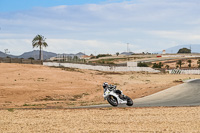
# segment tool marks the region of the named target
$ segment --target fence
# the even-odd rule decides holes
[[[171,69],[173,70],[168,70],[170,74],[189,74],[200,75],[200,69]]]
[[[12,58],[0,58],[0,63],[15,63],[28,64],[38,64],[42,65],[43,63],[43,61],[39,60],[26,59]]]
[[[97,66],[82,64],[65,63],[49,62],[43,62],[44,67],[45,66],[49,66],[64,67],[76,68],[83,69],[97,70],[102,71],[118,72],[121,71],[121,72],[132,71],[142,71],[154,73],[158,73],[161,71],[153,69],[149,67],[129,67],[125,66],[127,67],[121,66],[122,67],[118,66]]]
[[[59,63],[65,63],[78,64],[83,64],[95,66],[127,66],[127,63],[114,64],[110,64],[98,63],[84,62],[72,61],[65,61],[61,60],[51,61],[47,60],[49,61],[43,61],[46,62],[52,62],[56,63],[54,62]]]

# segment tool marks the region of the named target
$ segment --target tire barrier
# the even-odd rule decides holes
[[[173,70],[168,70],[170,74],[187,74],[200,75],[200,69],[171,69]]]
[[[181,74],[182,70],[178,69],[173,69],[172,71],[171,69],[171,74]]]

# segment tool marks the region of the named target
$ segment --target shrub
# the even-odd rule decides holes
[[[10,108],[6,110],[10,111],[8,112],[14,112],[14,108]]]
[[[35,59],[32,57],[27,58],[33,60]]]
[[[111,56],[113,55],[107,54],[100,54],[95,57],[97,58],[104,57]]]
[[[191,53],[191,50],[187,48],[183,48],[179,49],[180,50],[176,53]]]
[[[165,68],[168,69],[171,67],[168,65],[166,65]]]
[[[160,61],[157,65],[157,63],[154,63],[152,67],[155,68],[162,68],[163,65]]]
[[[147,63],[143,62],[139,62],[138,65],[138,67],[148,67]]]

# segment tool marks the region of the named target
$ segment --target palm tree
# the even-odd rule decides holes
[[[200,67],[200,58],[197,62],[199,69]]]
[[[166,65],[165,68],[168,69],[171,67],[168,65]]]
[[[190,69],[192,61],[190,60],[186,61],[189,63],[188,66]]]
[[[178,60],[176,64],[180,66],[180,69],[181,67],[184,63],[183,64],[182,60]]]
[[[32,41],[32,45],[34,49],[34,47],[39,47],[40,49],[39,58],[41,61],[41,53],[42,47],[47,47],[48,45],[45,41],[46,37],[45,39],[44,36],[40,35],[36,35]]]

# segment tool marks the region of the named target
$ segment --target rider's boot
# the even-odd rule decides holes
[[[119,93],[119,98],[123,100],[127,98],[123,95],[121,94],[120,94]]]

